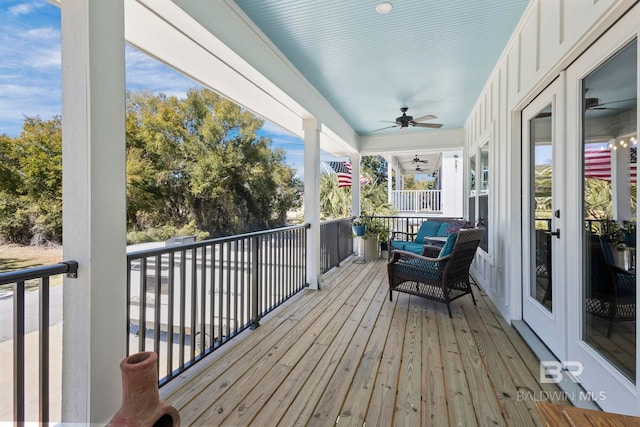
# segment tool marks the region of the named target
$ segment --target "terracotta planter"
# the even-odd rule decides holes
[[[160,400],[158,392],[157,353],[152,352],[135,353],[124,359],[120,364],[123,388],[123,396],[122,405],[120,409],[107,425],[112,426],[140,427],[145,426],[167,426],[180,427],[180,418],[177,410],[166,402]]]

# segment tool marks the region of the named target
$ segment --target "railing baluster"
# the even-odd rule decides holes
[[[155,260],[155,271],[154,308],[154,350],[160,357],[160,353],[161,311],[161,275],[162,259],[161,255],[156,255]],[[156,368],[159,370],[159,363]]]
[[[50,373],[49,369],[50,351],[49,328],[50,308],[50,284],[49,277],[44,277],[40,279],[39,288],[39,384],[39,421],[44,424],[49,422],[49,377]]]
[[[191,279],[190,288],[191,296],[190,307],[191,305],[190,314],[190,353],[189,362],[192,363],[195,358],[196,339],[195,339],[197,324],[196,325],[197,311],[197,248],[191,248]]]
[[[139,325],[138,329],[139,345],[138,343],[139,352],[145,352],[146,336],[146,298],[147,266],[147,259],[145,256],[141,261],[140,273],[139,296]]]
[[[227,262],[226,271],[226,328],[225,332],[227,337],[230,337],[231,333],[231,273],[230,269],[231,255],[231,250],[232,242],[227,242],[227,251],[226,258]]]
[[[14,350],[13,354],[14,360],[14,421],[21,422],[25,421],[25,348],[25,340],[24,336],[25,328],[25,282],[21,281],[14,284],[13,296],[14,302],[14,323],[13,328]]]
[[[210,344],[212,350],[216,348],[219,344],[217,340],[215,335],[216,331],[215,327],[216,311],[215,301],[216,293],[215,273],[216,267],[216,244],[212,244],[210,251],[211,254],[210,259],[210,290],[209,298],[210,310],[209,326]]]
[[[251,303],[252,301],[251,320],[252,324],[250,329],[256,329],[259,325],[259,319],[258,315],[259,309],[258,302],[259,296],[258,292],[259,288],[259,253],[260,255],[259,247],[261,243],[261,236],[252,237],[252,253],[251,270],[252,274],[251,289]]]
[[[224,299],[224,278],[223,274],[224,258],[224,243],[219,244],[219,257],[218,261],[219,265],[218,272],[218,326],[218,338],[221,343],[226,341],[226,337],[224,337],[223,321],[224,319],[224,309],[223,305]]]
[[[184,354],[186,335],[186,285],[186,250],[182,250],[181,253],[180,282],[180,325],[179,348],[179,365],[181,370],[184,369],[185,363],[185,354]]]
[[[204,245],[201,249],[201,274],[200,317],[201,324],[200,325],[200,356],[203,357],[207,350],[206,343],[206,300],[207,302],[206,293],[206,270],[207,266],[206,259],[206,248]]]
[[[167,296],[167,338],[166,342],[167,348],[167,362],[166,371],[168,380],[173,379],[173,346],[174,324],[174,309],[175,287],[175,252],[169,252],[168,269]]]

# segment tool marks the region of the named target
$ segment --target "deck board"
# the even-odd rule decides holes
[[[393,301],[389,301],[385,262],[381,260],[364,264],[347,264],[327,274],[321,291],[304,290],[264,318],[256,331],[246,331],[162,389],[160,396],[178,408],[184,425],[255,425],[350,425],[542,425],[533,399],[520,401],[516,397],[521,387],[539,394],[543,390],[560,392],[553,384],[540,385],[536,377],[538,361],[514,330],[502,319],[486,296],[476,288],[477,307],[468,295],[452,303],[453,318],[449,318],[445,305],[413,296],[394,293]]]

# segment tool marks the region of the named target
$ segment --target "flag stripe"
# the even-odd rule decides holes
[[[611,151],[608,149],[586,149],[584,152],[584,177],[589,178],[611,181]],[[631,182],[636,182],[637,178],[637,165],[634,161],[635,157],[632,151],[630,158],[629,168],[629,175]]]
[[[334,171],[337,175],[338,179],[338,188],[352,186],[352,167],[350,163],[345,161],[341,162],[328,162],[329,165]],[[361,184],[367,184],[371,181],[368,178],[361,176],[359,180]]]

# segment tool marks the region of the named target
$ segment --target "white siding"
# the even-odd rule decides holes
[[[520,112],[542,89],[550,83],[595,40],[633,5],[633,1],[600,0],[596,1],[576,0],[533,0],[529,6],[485,86],[465,125],[466,152],[470,155],[489,139],[490,146],[490,253],[477,256],[473,266],[474,275],[507,319],[517,319],[522,315],[512,308],[510,287],[520,287],[522,283],[520,264],[521,231],[520,216],[521,205],[520,198],[521,193]]]

